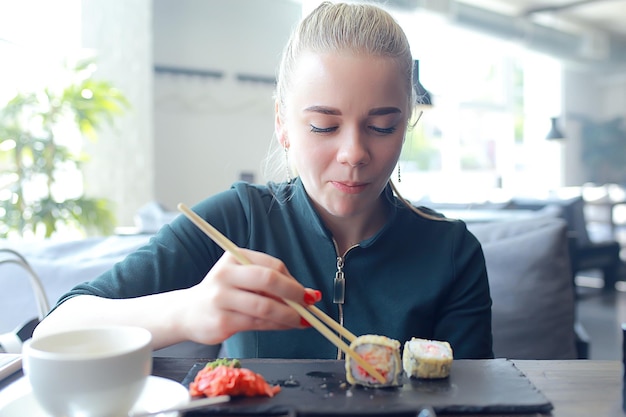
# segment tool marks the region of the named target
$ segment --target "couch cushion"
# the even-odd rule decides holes
[[[513,221],[468,225],[469,230],[480,240],[484,251],[493,302],[493,330],[494,350],[495,356],[516,359],[573,359],[577,357],[575,343],[575,297],[569,256],[566,223],[561,219],[545,216],[535,218]]]

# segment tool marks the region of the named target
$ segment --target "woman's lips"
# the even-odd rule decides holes
[[[357,194],[363,191],[367,187],[367,183],[356,183],[348,182],[332,181],[331,183],[339,190],[345,193],[350,194]]]

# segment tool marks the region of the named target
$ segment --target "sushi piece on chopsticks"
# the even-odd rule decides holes
[[[448,342],[415,338],[413,338],[405,343],[402,358],[404,372],[410,377],[426,379],[445,378],[449,376],[450,371],[453,360],[453,354],[451,346]]]
[[[402,366],[400,354],[400,342],[396,340],[383,336],[377,335],[363,335],[358,337],[351,342],[350,347],[352,349],[368,363],[372,365],[385,379],[384,384],[377,380],[365,371],[354,359],[347,357],[345,361],[346,376],[347,382],[353,385],[360,385],[368,387],[387,387],[401,385],[399,380],[402,370]]]

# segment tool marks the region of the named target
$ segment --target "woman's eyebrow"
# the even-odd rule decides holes
[[[308,107],[303,110],[307,112],[319,113],[327,115],[341,115],[341,111],[337,109],[329,107],[317,105],[316,105]]]
[[[311,106],[304,109],[305,112],[321,113],[327,115],[341,115],[341,111],[337,109],[325,106],[315,105],[316,106]],[[402,112],[399,108],[395,107],[382,107],[371,109],[368,113],[368,115],[373,116],[378,116],[383,115],[400,113]]]
[[[388,114],[400,113],[402,112],[399,108],[395,107],[381,107],[379,108],[375,108],[370,110],[368,114],[368,115],[373,116],[387,115]]]

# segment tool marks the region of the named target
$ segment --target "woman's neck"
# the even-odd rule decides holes
[[[332,216],[327,214],[321,216],[326,226],[331,232],[337,246],[339,256],[343,255],[348,249],[362,241],[373,236],[385,225],[388,214],[388,208],[380,199],[380,204],[378,204],[376,209],[366,214],[354,216],[349,218]]]

